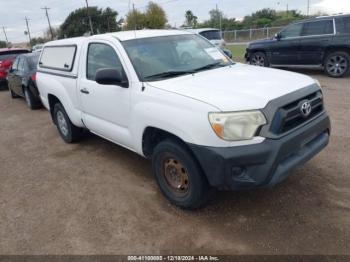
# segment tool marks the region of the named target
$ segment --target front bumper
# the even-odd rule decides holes
[[[273,186],[281,182],[288,177],[293,169],[304,164],[326,147],[329,141],[331,125],[327,113],[324,113],[308,124],[281,138],[275,139],[267,139],[262,143],[254,145],[243,146],[227,148],[218,148],[189,145],[200,164],[210,184],[211,185],[218,188],[235,190],[248,189],[259,187],[268,187]]]

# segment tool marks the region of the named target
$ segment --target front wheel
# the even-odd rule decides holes
[[[210,188],[208,182],[201,169],[189,151],[181,143],[174,140],[166,140],[159,143],[154,150],[152,162],[155,177],[160,188],[165,197],[173,204],[182,208],[189,209],[196,209],[206,204],[209,198],[209,194]]]
[[[54,113],[53,111],[54,116],[54,120],[60,135],[65,142],[68,143],[73,143],[79,140],[81,136],[82,132],[81,128],[75,126],[70,120],[63,106],[59,103],[56,103],[54,107]]]
[[[250,59],[250,64],[253,65],[263,67],[268,67],[269,65],[269,63],[266,54],[262,52],[255,52],[257,53],[253,53],[252,57]]]
[[[326,72],[328,76],[338,78],[342,77],[348,73],[349,72],[350,64],[350,55],[344,52],[333,52],[328,55],[325,60],[324,66],[325,72]]]

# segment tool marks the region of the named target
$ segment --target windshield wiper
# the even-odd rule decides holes
[[[188,74],[192,74],[195,72],[193,71],[168,71],[164,72],[148,76],[144,77],[145,80],[148,80],[162,78],[184,75]]]
[[[219,66],[223,66],[222,67],[226,65],[221,65],[222,62],[214,62],[216,63],[212,63],[201,67],[194,70],[192,71],[197,72],[199,71],[211,69]]]

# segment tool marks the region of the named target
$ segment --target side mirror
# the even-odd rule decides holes
[[[129,84],[127,80],[123,78],[121,73],[118,70],[114,69],[102,69],[98,70],[95,77],[95,81],[99,84],[104,85],[116,85],[126,88],[130,87],[129,86]]]
[[[275,36],[276,41],[277,40],[281,40],[282,36],[281,33],[276,33]]]

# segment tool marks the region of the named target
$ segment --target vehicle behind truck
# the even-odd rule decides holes
[[[202,37],[188,32],[173,30],[142,30],[52,41],[45,44],[38,63],[37,82],[43,104],[48,109],[62,139],[68,143],[78,142],[84,129],[151,160],[154,175],[161,191],[170,202],[182,208],[195,209],[206,204],[213,188],[235,190],[245,190],[260,187],[271,187],[286,179],[295,168],[304,164],[327,146],[330,135],[330,121],[325,108],[323,94],[318,82],[311,78],[300,74],[236,63],[229,59],[218,48]]]

